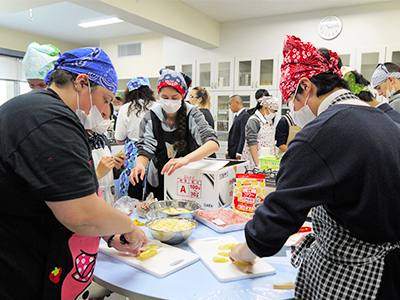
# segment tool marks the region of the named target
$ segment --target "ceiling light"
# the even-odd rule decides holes
[[[113,24],[117,23],[124,22],[124,21],[116,17],[112,17],[114,18],[109,18],[100,20],[85,22],[77,24],[79,26],[84,28],[95,27],[105,25]]]

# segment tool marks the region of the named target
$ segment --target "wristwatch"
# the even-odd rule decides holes
[[[111,235],[107,241],[107,245],[110,249],[111,247],[111,243],[114,239],[115,235]]]

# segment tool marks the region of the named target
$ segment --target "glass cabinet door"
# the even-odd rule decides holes
[[[258,62],[260,63],[259,76],[259,83],[256,83],[256,85],[261,85],[266,86],[270,85],[271,86],[275,84],[274,79],[274,60],[272,59],[262,59]]]
[[[199,63],[198,67],[199,71],[198,74],[198,78],[199,86],[201,86],[207,88],[211,88],[212,72],[212,64],[211,62],[207,62],[205,63]]]
[[[218,136],[218,140],[221,141],[227,141],[228,139],[230,115],[229,102],[229,95],[218,95],[217,98],[217,116],[216,129]]]
[[[237,78],[237,85],[239,89],[244,88],[251,88],[252,86],[252,66],[253,62],[250,58],[249,60],[239,60],[237,64],[237,74],[236,72]]]
[[[166,69],[175,70],[176,66],[174,65],[166,65],[165,67]]]
[[[362,75],[370,81],[373,74],[379,61],[379,53],[375,52],[370,52],[372,53],[362,53],[362,62],[360,71]]]
[[[342,66],[349,67],[353,67],[351,68],[357,69],[356,62],[355,64],[356,58],[356,53],[355,49],[339,49],[338,48],[337,53],[342,63]],[[360,72],[359,70],[356,71]]]
[[[385,52],[385,47],[375,47],[373,48],[366,48],[356,49],[357,53],[356,66],[356,70],[362,74],[366,79],[370,81],[378,63],[384,62]]]
[[[182,64],[181,69],[181,71],[190,76],[192,79],[193,81],[193,65],[191,64]]]
[[[217,63],[217,82],[215,88],[222,89],[230,89],[232,84],[232,65],[231,61],[220,61],[218,62]]]
[[[399,65],[400,65],[400,46],[390,46],[386,47],[386,55],[385,62],[393,62]]]
[[[392,53],[392,57],[391,62],[393,62],[399,65],[400,65],[400,51],[395,51]]]

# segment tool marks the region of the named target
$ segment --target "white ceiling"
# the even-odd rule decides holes
[[[326,9],[354,6],[380,2],[389,2],[393,0],[182,0],[180,1],[220,22],[226,22],[264,17],[268,16],[281,15]]]
[[[40,1],[26,0],[0,0],[0,27],[2,27],[39,35],[85,46],[99,45],[99,39],[124,36],[150,32],[149,30],[127,22],[94,28],[81,28],[76,25],[81,22],[100,19],[108,16],[96,11],[78,5],[79,1],[72,3],[67,1],[62,2],[47,0]],[[382,2],[388,2],[397,0],[182,0],[180,1],[220,22],[225,22],[302,12]],[[154,9],[157,9],[157,1],[174,1],[172,0],[124,0],[128,1],[154,1]],[[34,3],[32,11],[32,19],[30,21],[29,4]]]

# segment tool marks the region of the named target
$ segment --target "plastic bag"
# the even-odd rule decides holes
[[[113,206],[120,211],[128,215],[129,216],[133,211],[137,205],[137,204],[139,201],[138,199],[132,198],[128,196],[123,196],[117,200],[114,204]]]
[[[136,211],[139,217],[143,218],[152,219],[152,212],[150,209],[150,204],[153,202],[158,201],[157,198],[154,198],[153,193],[150,193],[146,198],[146,200],[141,202],[137,204]]]
[[[229,288],[224,290],[220,290],[212,292],[198,299],[199,300],[263,300],[286,299],[292,299],[294,296],[294,290],[286,290],[274,289],[272,285],[266,285],[264,286],[256,286],[248,288],[246,287],[239,287]]]

